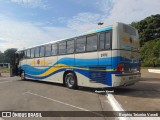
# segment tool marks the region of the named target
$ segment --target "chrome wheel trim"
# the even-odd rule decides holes
[[[71,76],[68,76],[66,81],[68,86],[71,87],[75,84],[75,80],[74,80],[73,76],[69,75]]]

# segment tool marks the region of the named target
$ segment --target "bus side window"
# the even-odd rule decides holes
[[[30,49],[28,49],[27,52],[27,58],[30,58],[31,53],[30,55]]]
[[[46,45],[45,54],[45,56],[50,56],[51,54],[51,45],[49,44],[50,45]]]
[[[40,51],[40,57],[44,57],[45,55],[45,47],[43,46],[41,46]]]
[[[66,41],[62,42],[60,42],[59,45],[59,54],[65,54],[66,52]]]
[[[21,61],[24,57],[25,51],[22,51],[18,52],[19,61],[20,59]]]
[[[111,33],[109,30],[108,32],[102,33],[100,33],[100,35],[99,39],[100,43],[99,42],[100,48],[99,46],[100,50],[102,50],[107,49],[105,50],[111,49]]]
[[[111,47],[111,32],[106,32],[106,36],[105,49],[110,49]]]
[[[100,33],[99,39],[100,43],[99,42],[100,48],[99,46],[100,50],[104,50],[105,48],[105,33]]]
[[[34,58],[35,56],[35,52],[34,54],[35,50],[33,47],[31,50],[31,58]]]
[[[51,56],[52,55],[57,55],[57,44],[52,44]]]
[[[40,55],[39,56],[40,50],[39,52],[39,47],[36,47],[35,50],[35,57],[39,57]]]
[[[27,51],[25,49],[23,58],[27,58]]]
[[[67,43],[67,53],[74,53],[74,40],[68,40]]]
[[[86,37],[79,37],[81,38],[77,38],[76,43],[76,52],[85,52],[86,46]]]
[[[86,47],[87,51],[93,51],[97,50],[97,34],[93,34],[95,35],[87,36],[87,49]]]

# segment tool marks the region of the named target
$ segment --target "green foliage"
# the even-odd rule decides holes
[[[15,52],[18,50],[15,48],[9,48],[11,49],[7,49],[6,51],[3,52],[5,53],[1,53],[0,51],[0,62],[3,63],[10,63],[12,66],[14,63]]]
[[[157,38],[159,39],[149,41],[144,44],[142,48],[141,46],[140,53],[141,51],[141,56],[143,63],[142,61],[142,66],[145,66],[152,67],[150,66],[155,67],[160,66],[160,38]]]
[[[152,15],[146,18],[145,19],[138,22],[132,22],[131,25],[136,28],[137,28],[139,33],[140,43],[141,48],[140,49],[142,61],[142,66],[153,67],[160,66],[160,14],[156,14],[158,15]]]
[[[0,50],[0,63],[3,63],[4,61],[4,55]]]
[[[145,43],[146,42],[159,38],[160,38],[160,14],[156,14],[158,15],[153,15],[146,18],[145,19],[138,22],[132,22],[131,25],[136,28],[138,29],[140,41],[140,45],[143,46]]]
[[[10,72],[9,71],[11,70],[8,68],[0,68],[0,73]]]

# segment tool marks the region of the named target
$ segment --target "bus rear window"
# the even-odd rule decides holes
[[[136,36],[136,30],[133,28],[129,26],[125,25],[123,25],[124,32],[129,34],[132,35]]]

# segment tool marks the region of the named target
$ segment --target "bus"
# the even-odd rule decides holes
[[[139,38],[137,30],[131,26],[126,24],[117,22],[112,25],[102,28],[94,30],[82,35],[71,38],[55,41],[48,43],[32,47],[22,50],[16,52],[15,64],[15,68],[16,74],[20,76],[22,80],[27,79],[37,80],[42,81],[46,81],[58,83],[62,83],[69,88],[76,88],[77,86],[81,86],[95,88],[102,88],[111,87],[126,86],[131,85],[135,83],[140,80],[141,75],[140,71]]]

